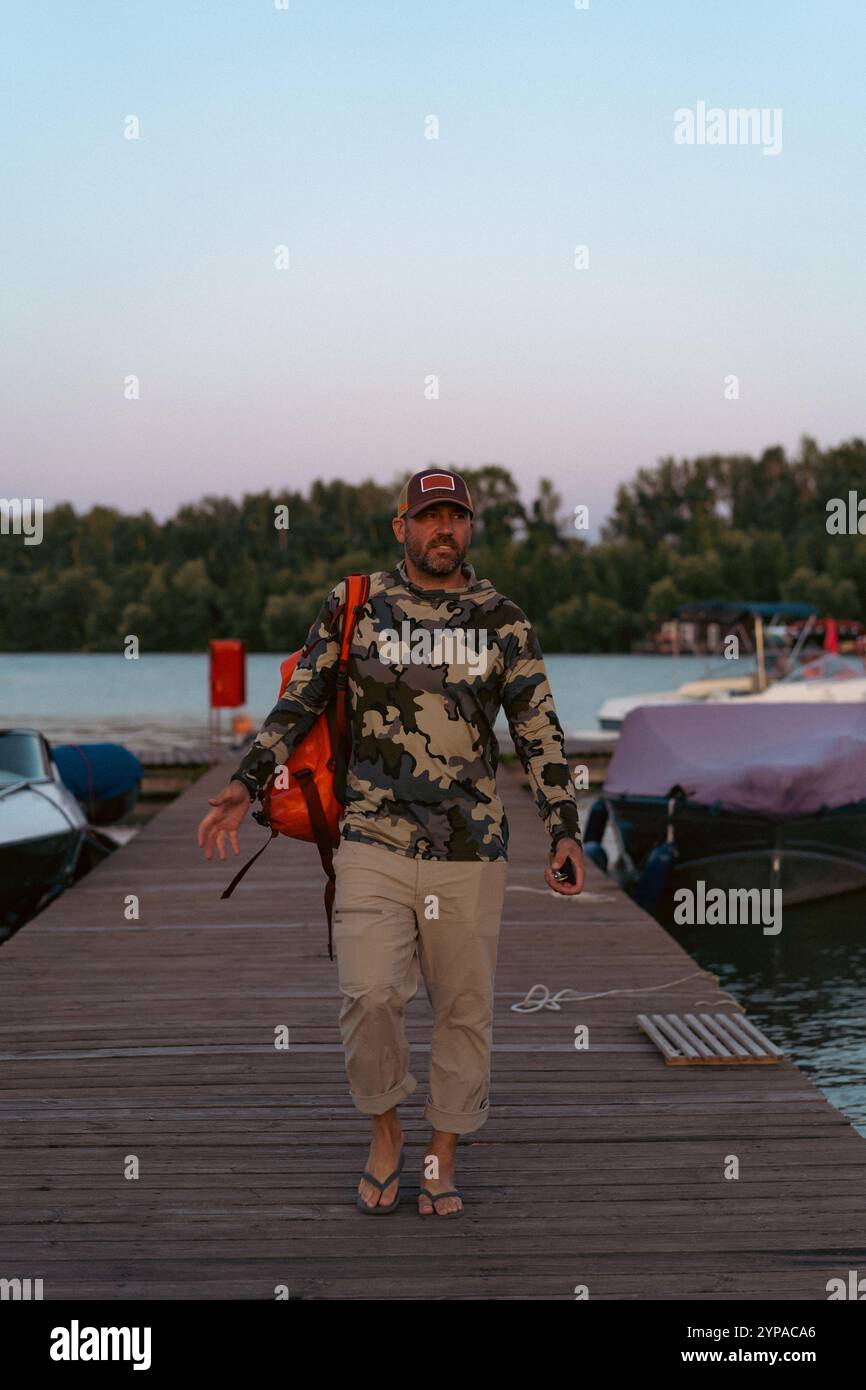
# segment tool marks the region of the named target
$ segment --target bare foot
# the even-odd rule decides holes
[[[425,1188],[436,1197],[439,1192],[452,1191],[455,1187],[455,1150],[458,1136],[434,1130],[429,1150],[424,1159],[421,1177],[421,1187]],[[427,1216],[434,1212],[440,1216],[462,1210],[463,1204],[459,1197],[451,1196],[435,1202],[435,1208],[429,1197],[419,1193],[419,1213]],[[434,1155],[438,1160],[438,1178],[427,1178],[424,1173]]]
[[[381,1182],[398,1167],[403,1144],[403,1136],[397,1113],[395,1109],[382,1116],[373,1116],[373,1130],[366,1169]],[[398,1188],[399,1178],[395,1177],[382,1192],[363,1177],[359,1183],[358,1192],[363,1202],[369,1207],[392,1205],[399,1193]]]

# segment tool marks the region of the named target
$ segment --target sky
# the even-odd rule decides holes
[[[864,6],[861,0],[623,0],[367,0],[134,0],[3,0],[0,53],[2,494],[171,515],[179,504],[208,495],[308,487],[315,478],[389,481],[428,464],[508,467],[528,501],[542,475],[552,479],[568,511],[586,504],[593,533],[611,507],[617,485],[661,457],[796,447],[805,432],[825,446],[864,432]],[[679,144],[674,132],[698,108],[764,108],[782,142]]]

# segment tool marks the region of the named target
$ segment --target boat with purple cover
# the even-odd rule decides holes
[[[586,851],[595,859],[607,811],[621,852],[616,876],[646,907],[660,905],[679,887],[694,889],[699,881],[722,889],[782,889],[784,901],[790,904],[866,888],[866,705],[835,703],[803,705],[734,701],[724,703],[639,707],[626,717],[608,772],[602,799],[593,809]]]

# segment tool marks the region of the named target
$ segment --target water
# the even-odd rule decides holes
[[[56,741],[96,740],[117,737],[144,751],[187,740],[201,744],[207,737],[208,663],[206,654],[151,654],[131,661],[118,654],[4,654],[0,654],[0,723],[34,725]],[[673,661],[667,657],[606,655],[550,655],[546,663],[560,721],[567,733],[598,728],[597,710],[608,696],[672,689],[682,681],[704,673],[705,661],[696,657],[679,657],[676,681]],[[223,713],[226,725],[231,714],[247,712],[257,728],[278,698],[280,657],[275,654],[250,654],[247,661],[247,703],[244,711]],[[501,715],[495,729],[508,740],[506,720]]]
[[[866,1137],[866,909],[866,893],[858,892],[784,908],[780,934],[766,937],[759,926],[681,926],[660,915],[659,920],[702,967],[716,974],[722,987],[747,1010],[750,1018],[817,1084],[831,1102],[849,1118],[862,1136]]]
[[[719,975],[720,983],[866,1137],[866,894],[855,894],[786,909],[779,937],[769,937],[750,927],[686,927],[664,924],[701,966]],[[0,654],[0,725],[33,724],[56,741],[118,739],[140,750],[205,743],[207,734],[208,664],[205,654],[154,654],[133,662],[111,654]],[[606,697],[667,689],[706,671],[703,658],[679,657],[676,675],[671,658],[648,656],[550,656],[545,659],[559,715],[566,732],[597,728],[597,711]],[[280,658],[272,653],[248,656],[248,712],[256,728],[277,699]],[[511,747],[503,717],[496,725],[505,751]]]

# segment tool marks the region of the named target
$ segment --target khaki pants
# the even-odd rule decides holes
[[[335,858],[336,886],[333,923],[340,987],[344,997],[339,1020],[353,1102],[364,1113],[372,1115],[387,1111],[414,1092],[418,1083],[409,1070],[409,1047],[405,1036],[404,1009],[418,991],[420,971],[435,1018],[431,1045],[430,1088],[424,1115],[436,1129],[463,1135],[479,1129],[488,1117],[494,976],[507,869],[506,859],[487,862],[420,859],[359,841],[343,840]]]

